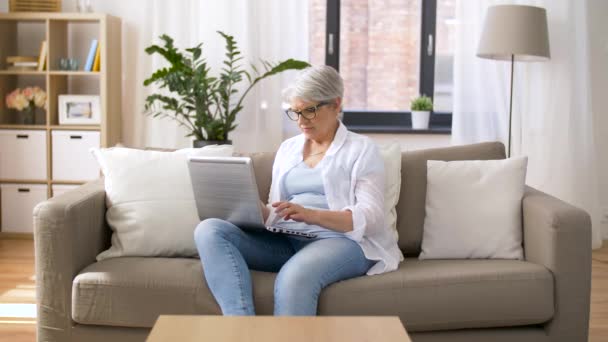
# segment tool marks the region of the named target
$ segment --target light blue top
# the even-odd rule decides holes
[[[325,210],[329,209],[326,197],[321,174],[321,162],[315,168],[311,168],[303,162],[294,167],[286,174],[282,185],[288,201],[294,203],[298,204],[306,208],[311,208]],[[310,225],[304,222],[298,222],[291,220],[286,221],[281,218],[276,224],[277,226],[288,229],[297,230],[303,232],[317,234],[317,238],[344,237],[343,233],[338,232],[316,225]]]

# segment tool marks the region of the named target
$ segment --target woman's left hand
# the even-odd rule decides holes
[[[298,222],[304,222],[309,224],[313,224],[316,216],[316,211],[311,209],[305,208],[301,205],[285,201],[278,202],[274,202],[272,205],[275,209],[276,214],[281,217],[285,220],[291,219]]]

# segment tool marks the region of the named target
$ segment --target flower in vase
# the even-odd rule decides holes
[[[40,108],[45,108],[46,110],[46,92],[40,88],[38,87],[34,87],[34,97],[33,97],[35,105]]]
[[[23,89],[18,88],[6,96],[5,102],[7,107],[21,111],[28,107],[33,107],[46,108],[46,92],[39,87],[28,87]]]
[[[29,103],[29,102],[19,89],[18,89],[14,91],[7,97],[7,107],[10,108],[17,109],[15,110],[21,111],[30,104]]]
[[[33,100],[34,94],[34,89],[31,87],[26,87],[22,92],[23,96],[29,101]]]

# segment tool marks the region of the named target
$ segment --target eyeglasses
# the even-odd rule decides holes
[[[330,104],[330,102],[321,102],[317,104],[317,105],[306,108],[300,111],[295,111],[291,109],[289,109],[285,110],[286,115],[288,116],[290,120],[296,121],[298,120],[300,115],[304,117],[306,119],[310,120],[316,117],[317,109],[323,106]]]

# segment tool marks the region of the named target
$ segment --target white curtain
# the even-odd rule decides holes
[[[169,119],[162,120],[143,115],[145,97],[158,90],[152,87],[143,87],[143,81],[164,64],[161,57],[147,55],[144,50],[149,45],[161,42],[158,38],[161,34],[167,34],[175,39],[175,44],[183,48],[192,47],[203,41],[203,53],[216,75],[222,65],[225,52],[223,39],[215,32],[219,30],[234,36],[243,55],[246,67],[253,61],[259,66],[260,58],[274,63],[289,58],[308,60],[307,1],[262,0],[258,1],[238,0],[215,1],[211,0],[91,0],[94,11],[107,13],[120,17],[122,21],[123,113],[123,142],[126,146],[176,148],[191,146],[191,139],[184,137],[187,131]],[[288,132],[284,132],[284,116],[281,110],[281,91],[295,75],[294,70],[263,80],[248,94],[243,111],[237,117],[238,128],[229,135],[237,151],[246,152],[275,150]],[[75,1],[64,3],[64,11],[75,10]],[[241,92],[246,86],[246,79],[240,86]]]
[[[601,213],[597,157],[598,150],[595,145],[593,116],[591,104],[589,42],[587,23],[587,2],[574,0],[549,1],[545,0],[511,1],[461,0],[457,4],[457,33],[455,57],[453,126],[452,137],[453,145],[484,141],[499,140],[507,144],[509,96],[510,62],[481,59],[475,56],[487,7],[498,4],[518,4],[544,7],[547,11],[551,56],[550,61],[533,63],[515,62],[513,105],[513,122],[512,155],[529,155],[527,183],[532,186],[586,210],[591,216],[593,227],[593,248],[601,247],[600,217]]]

